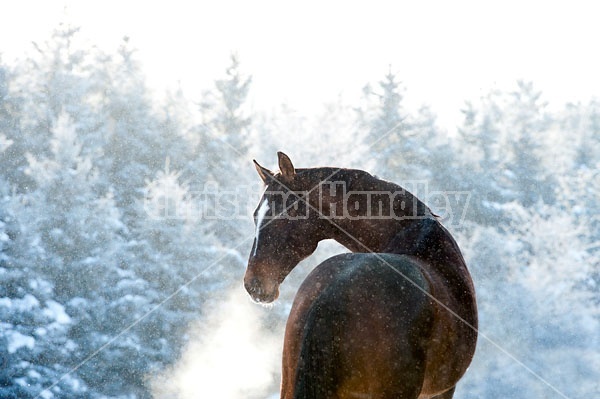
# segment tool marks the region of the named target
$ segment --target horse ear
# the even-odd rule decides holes
[[[262,166],[255,160],[253,160],[254,163],[257,171],[262,180],[263,180],[264,184],[268,184],[269,180],[269,179],[273,178],[274,174],[268,169]]]
[[[279,168],[283,177],[287,179],[292,179],[295,175],[296,174],[295,169],[290,159],[287,155],[282,152],[278,152],[277,155],[278,155],[279,163]]]

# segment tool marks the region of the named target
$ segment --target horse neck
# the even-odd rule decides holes
[[[379,252],[408,253],[409,249],[395,248],[393,244],[399,234],[406,231],[418,230],[423,219],[431,220],[435,219],[428,207],[414,195],[396,184],[378,179],[364,171],[348,169],[335,170],[332,178],[329,169],[324,168],[318,172],[329,177],[326,184],[320,187],[318,205],[322,219],[329,219],[329,223],[322,227],[321,231],[327,231],[325,238],[332,238],[354,252]],[[355,201],[361,203],[358,217],[352,215],[353,209],[345,209],[354,207]],[[370,206],[370,214],[360,213]]]
[[[325,238],[332,238],[353,252],[391,253],[414,256],[425,260],[435,268],[446,269],[448,264],[452,264],[466,270],[466,265],[461,252],[456,242],[446,228],[432,214],[416,218],[409,218],[402,220],[385,219],[377,220],[339,220],[331,230],[331,235]],[[445,275],[453,271],[443,271]]]
[[[417,253],[422,241],[423,241],[421,232],[424,227],[428,229],[434,224],[440,224],[434,218],[429,218],[425,220],[405,220],[401,221],[393,220],[344,220],[336,221],[336,229],[332,229],[333,233],[331,237],[346,247],[353,252],[366,252],[387,253],[406,254],[413,255]]]
[[[398,201],[393,207],[396,217],[382,218],[321,218],[324,224],[319,226],[319,232],[325,232],[325,236],[319,239],[332,238],[353,252],[392,253],[402,255],[409,255],[423,260],[422,264],[428,274],[438,280],[447,282],[451,296],[458,299],[458,303],[463,303],[467,309],[474,308],[475,304],[474,289],[465,261],[457,244],[451,235],[431,212],[427,206],[410,193],[403,191],[402,201]],[[402,188],[391,183],[381,182],[368,174],[369,178],[362,180],[363,186],[348,184],[354,190],[393,190]],[[470,313],[457,308],[452,308],[474,326],[477,318],[472,319]],[[335,202],[336,208],[343,205],[339,202]],[[403,200],[405,206],[400,206]]]

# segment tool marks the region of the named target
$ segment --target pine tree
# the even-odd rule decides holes
[[[508,215],[503,214],[501,204],[516,201],[527,207],[543,202],[550,203],[554,201],[554,181],[548,167],[555,159],[548,159],[548,148],[547,141],[550,140],[552,121],[545,111],[546,104],[542,101],[541,93],[536,91],[531,83],[518,82],[517,90],[509,94],[493,92],[483,98],[478,106],[468,103],[464,111],[465,119],[459,131],[460,143],[456,148],[460,155],[462,168],[468,169],[470,173],[464,176],[463,186],[473,192],[472,207],[469,218],[483,224],[496,224],[507,220]]]
[[[228,211],[224,213],[222,207],[239,204],[238,200],[247,201],[249,197],[252,167],[248,155],[251,119],[247,114],[245,105],[251,82],[251,77],[244,77],[240,69],[240,65],[236,56],[232,56],[230,65],[226,70],[226,77],[215,82],[215,90],[205,93],[200,111],[203,122],[194,128],[198,144],[194,155],[195,161],[191,163],[193,175],[191,185],[194,192],[204,192],[207,185],[212,185],[222,194],[219,209],[213,209],[209,211],[220,219],[215,233],[223,242],[238,243],[246,238],[248,233],[252,231],[250,216],[244,217],[248,207],[243,202],[234,212]]]
[[[564,162],[565,168],[576,169],[593,169],[597,167],[597,163],[600,158],[600,102],[597,100],[593,100],[588,104],[567,104],[564,110],[558,118],[557,123],[559,125],[560,136],[555,139],[562,139],[560,149],[563,154],[568,149],[567,155],[571,158],[571,163]]]
[[[25,154],[27,150],[26,144],[21,131],[21,116],[22,98],[11,89],[15,78],[15,73],[1,63],[0,57],[0,152],[2,156],[0,159],[0,170],[2,170],[2,178],[6,179],[10,185],[19,191],[23,191],[31,184],[26,177],[24,171],[26,164]]]
[[[118,60],[111,64],[109,89],[102,106],[102,112],[108,121],[107,128],[108,139],[103,151],[106,157],[106,172],[110,179],[118,206],[123,210],[126,223],[130,228],[134,227],[136,202],[141,199],[140,193],[147,179],[151,178],[161,168],[168,156],[175,167],[181,168],[187,163],[186,143],[180,132],[174,130],[169,123],[158,116],[153,107],[140,65],[127,38],[126,37],[118,51]]]
[[[209,121],[210,126],[213,131],[238,154],[246,154],[248,147],[248,135],[251,122],[251,118],[245,115],[244,108],[252,81],[252,77],[244,77],[240,69],[240,64],[236,55],[231,55],[231,65],[226,69],[226,78],[217,80],[215,84],[217,91],[217,103],[211,106],[213,113]]]
[[[0,292],[0,318],[4,324],[0,345],[0,354],[10,367],[2,367],[0,391],[2,397],[34,398],[46,388],[52,386],[50,393],[69,392],[74,395],[82,395],[87,390],[86,385],[77,375],[65,376],[69,369],[69,365],[76,353],[79,343],[70,336],[74,320],[69,316],[66,304],[67,297],[56,289],[68,274],[66,268],[51,271],[48,266],[56,259],[51,252],[58,252],[64,249],[57,244],[43,241],[51,235],[60,235],[60,229],[45,224],[45,219],[51,211],[42,197],[31,192],[18,194],[13,197],[3,192],[0,220],[0,236],[1,245],[0,258],[0,272],[3,276],[3,283]],[[57,169],[31,177],[37,183]],[[44,167],[52,168],[55,164],[43,162]],[[62,197],[55,197],[59,193],[53,192],[55,200],[60,201]]]
[[[387,179],[398,182],[406,189],[424,200],[450,224],[458,223],[462,217],[459,211],[455,216],[446,201],[452,196],[451,207],[457,210],[466,206],[466,198],[464,180],[453,173],[453,167],[459,163],[453,151],[453,145],[449,137],[438,127],[435,113],[428,106],[422,106],[416,114],[410,114],[403,109],[402,98],[395,75],[390,72],[380,84],[382,94],[378,96],[376,105],[364,106],[359,109],[359,120],[362,126],[366,126],[369,132],[364,143],[368,153],[373,154],[375,165],[369,168]],[[373,90],[367,89],[366,93],[371,94]],[[448,192],[451,195],[441,195]]]
[[[469,173],[463,173],[452,181],[462,189],[470,191],[472,195],[468,218],[480,224],[486,225],[490,224],[495,225],[504,217],[497,206],[507,200],[504,196],[508,189],[504,185],[506,178],[501,171],[503,166],[505,153],[502,147],[504,131],[502,107],[502,94],[498,92],[491,92],[480,100],[478,106],[468,101],[463,110],[464,120],[458,131],[459,135],[458,143],[454,148],[457,154],[458,162],[457,169],[469,170]]]
[[[376,164],[373,168],[380,173],[389,174],[396,172],[401,176],[406,175],[401,163],[405,165],[411,163],[410,154],[412,143],[408,133],[409,127],[406,122],[406,116],[402,106],[402,95],[395,75],[390,71],[379,84],[380,94],[368,85],[363,89],[365,104],[358,109],[359,123],[368,129],[365,144],[371,152],[376,153]]]
[[[515,199],[528,208],[539,201],[548,202],[553,202],[552,180],[543,167],[543,156],[545,147],[547,131],[550,124],[549,116],[544,110],[547,104],[542,100],[541,92],[535,90],[532,83],[519,81],[517,90],[513,92],[505,110],[506,125],[509,129],[506,133],[506,146],[510,151],[510,155],[502,164],[508,179],[510,193],[508,199]]]
[[[98,146],[104,135],[102,119],[99,115],[99,108],[105,87],[103,79],[106,56],[95,47],[88,45],[80,34],[78,27],[62,24],[53,33],[51,39],[42,43],[33,43],[35,51],[20,64],[18,77],[14,83],[14,89],[29,94],[22,100],[21,139],[28,152],[41,157],[50,153],[45,145],[50,138],[54,121],[63,113],[67,114],[77,126],[79,138],[83,146],[83,154],[95,160],[104,154],[98,152]]]
[[[579,135],[574,133],[586,126],[586,113],[572,106],[561,120],[547,114],[540,96],[530,84],[520,83],[517,91],[511,94],[493,93],[484,99],[479,107],[471,106],[465,110],[465,122],[461,130],[461,152],[463,175],[476,191],[473,205],[480,211],[473,219],[481,225],[469,223],[459,240],[471,269],[477,288],[481,326],[488,326],[487,336],[569,396],[585,396],[592,392],[597,375],[590,366],[599,355],[589,348],[596,347],[597,338],[592,332],[598,327],[595,270],[598,263],[597,241],[588,209],[593,209],[597,200],[588,197],[599,180],[585,168],[577,169]],[[478,374],[463,386],[464,391],[479,397],[539,397],[548,395],[550,389],[534,376],[523,373],[523,369],[510,358],[500,355],[494,347],[482,341],[472,368]],[[563,375],[576,375],[580,383],[575,386],[567,382]],[[560,375],[547,365],[563,363]]]

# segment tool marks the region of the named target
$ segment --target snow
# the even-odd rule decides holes
[[[26,347],[24,348],[33,349],[35,344],[35,340],[33,337],[21,334],[17,331],[12,330],[5,332],[5,336],[8,342],[7,349],[10,354],[14,353],[21,348]]]
[[[6,137],[4,134],[0,134],[0,153],[4,152],[7,148],[13,144],[13,141],[6,138]]]
[[[29,386],[27,379],[23,378],[15,378],[14,381],[17,384],[23,387],[25,387]]]
[[[29,284],[28,284],[31,289],[32,290],[51,297],[53,289],[52,284],[45,280],[41,278],[34,278],[29,280]]]
[[[41,374],[34,370],[29,370],[27,374],[31,377],[35,379],[37,379],[41,378]]]
[[[78,379],[69,374],[70,375],[65,375],[62,379],[62,381],[66,384],[70,386],[73,392],[79,392],[81,391],[83,387],[81,381]]]
[[[472,118],[457,135],[442,131],[426,113],[411,114],[401,103],[398,110],[383,109],[381,87],[372,85],[358,109],[341,101],[329,105],[322,116],[304,116],[289,108],[255,116],[242,107],[223,114],[224,105],[243,102],[245,96],[213,91],[200,108],[185,99],[165,107],[144,90],[143,73],[135,65],[135,52],[124,43],[118,58],[93,46],[78,47],[72,35],[60,31],[23,63],[9,66],[7,76],[0,61],[0,94],[0,151],[12,142],[0,159],[0,352],[11,365],[9,385],[23,384],[32,390],[55,381],[78,360],[101,349],[85,366],[85,383],[77,372],[60,382],[61,393],[37,390],[38,397],[75,397],[87,389],[91,398],[151,396],[141,379],[122,374],[170,368],[190,397],[244,397],[245,386],[258,393],[248,399],[270,397],[277,389],[283,326],[297,287],[319,258],[314,254],[284,280],[279,301],[270,308],[255,308],[243,290],[241,279],[253,239],[263,239],[268,204],[259,202],[255,231],[247,205],[262,186],[250,159],[276,163],[276,150],[286,150],[301,167],[327,165],[359,168],[393,180],[427,181],[433,192],[444,192],[454,207],[453,193],[473,192],[456,237],[474,277],[483,332],[572,397],[595,397],[600,369],[597,268],[600,263],[600,231],[597,227],[600,147],[598,118],[600,103],[573,105],[559,112],[546,113],[525,84],[516,95],[495,91],[470,108]],[[474,364],[461,383],[457,398],[545,397],[543,384],[482,337]],[[408,117],[405,128],[391,131],[383,122]],[[252,117],[246,137],[225,116],[239,122]],[[236,79],[220,81],[219,87],[235,88]],[[525,134],[533,139],[526,146],[518,144]],[[238,290],[235,297],[225,298],[230,286]],[[557,194],[535,199],[536,191]],[[320,260],[346,249],[334,249]],[[118,336],[114,345],[101,346]],[[160,170],[166,157],[172,161]],[[555,364],[570,365],[562,371]],[[10,106],[15,98],[24,103]]]
[[[39,395],[41,398],[46,399],[50,399],[54,398],[54,394],[49,390],[43,390]]]
[[[75,350],[77,348],[77,344],[72,340],[68,339],[64,346],[64,349],[70,352]]]
[[[35,329],[35,335],[41,337],[45,336],[48,332],[49,331],[45,328],[43,327],[39,327]]]
[[[39,302],[34,296],[30,294],[26,294],[23,298],[19,299],[9,298],[6,297],[0,298],[0,306],[12,309],[18,312],[23,312],[30,311],[35,308],[39,306]]]
[[[71,322],[71,319],[65,311],[64,306],[52,300],[46,301],[46,307],[43,312],[47,316],[60,324],[67,324]]]

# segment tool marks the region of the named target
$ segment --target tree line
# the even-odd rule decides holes
[[[182,90],[157,98],[147,85],[133,46],[126,37],[115,52],[107,52],[84,42],[77,28],[61,26],[23,61],[10,65],[0,62],[0,321],[0,397],[6,398],[63,397],[98,398],[150,398],[148,378],[176,361],[188,339],[187,325],[202,318],[207,305],[241,282],[253,230],[252,218],[202,218],[184,210],[216,207],[201,196],[211,184],[218,190],[257,182],[249,159],[274,159],[275,150],[286,150],[302,166],[350,166],[366,169],[388,180],[426,182],[429,190],[470,193],[465,213],[449,221],[474,275],[480,306],[482,331],[489,339],[481,340],[475,361],[461,388],[461,397],[548,397],[555,392],[522,366],[549,380],[566,396],[587,396],[597,390],[599,353],[600,224],[598,219],[600,183],[600,103],[570,104],[551,112],[541,93],[531,82],[518,82],[511,92],[494,92],[464,105],[462,122],[455,133],[438,125],[434,111],[427,107],[411,113],[404,108],[405,92],[395,74],[388,73],[378,83],[364,87],[358,106],[329,103],[321,115],[306,117],[284,106],[269,113],[248,111],[247,97],[252,83],[235,56],[213,87],[203,92],[201,102],[190,102]],[[276,327],[287,317],[282,306],[270,313]],[[281,298],[289,301],[300,276],[295,276]],[[448,219],[447,204],[433,202],[428,204]],[[492,343],[499,343],[521,363],[501,352]]]

